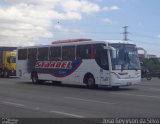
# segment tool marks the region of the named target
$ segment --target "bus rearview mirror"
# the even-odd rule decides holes
[[[144,48],[138,47],[137,46],[137,51],[142,50],[140,51],[144,51],[144,58],[147,58],[147,52]]]
[[[116,50],[116,49],[110,46],[104,46],[104,49],[109,50],[111,50],[112,54],[111,55],[112,58],[116,58],[117,57]]]

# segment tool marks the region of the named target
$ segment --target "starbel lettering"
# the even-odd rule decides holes
[[[70,61],[37,61],[35,65],[35,68],[41,68],[46,69],[44,68],[51,69],[71,69],[72,67],[72,62]]]

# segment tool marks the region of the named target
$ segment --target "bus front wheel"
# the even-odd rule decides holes
[[[84,81],[88,88],[92,89],[96,88],[95,81],[94,77],[92,75],[89,75],[85,76],[85,77]]]
[[[119,89],[119,86],[112,86],[112,89],[117,90]]]

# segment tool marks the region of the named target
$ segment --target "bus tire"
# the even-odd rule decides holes
[[[119,89],[119,86],[112,86],[112,89],[117,90]]]
[[[60,81],[52,81],[52,85],[61,85],[63,83]]]
[[[34,84],[38,84],[39,83],[38,76],[37,72],[32,72],[31,77],[33,85]]]
[[[88,88],[92,89],[96,88],[94,76],[90,74],[87,74],[84,78],[84,83],[86,84]]]
[[[9,78],[9,71],[5,70],[4,73],[4,78]]]

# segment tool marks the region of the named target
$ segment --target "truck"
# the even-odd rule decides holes
[[[16,49],[18,48],[14,47],[8,47],[0,46],[0,76],[3,77],[7,78],[11,76],[16,76]]]

